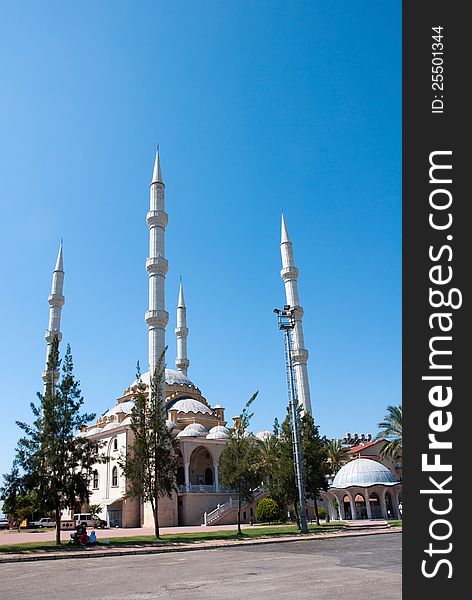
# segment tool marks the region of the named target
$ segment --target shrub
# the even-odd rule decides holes
[[[323,506],[318,506],[318,515],[320,519],[326,519],[326,518],[328,514],[326,508],[322,507]]]
[[[282,516],[280,508],[276,501],[271,498],[264,498],[258,502],[256,509],[256,517],[258,521],[267,522],[272,522],[280,520],[281,516]]]

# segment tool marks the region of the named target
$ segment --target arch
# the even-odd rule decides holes
[[[354,500],[357,516],[358,519],[367,519],[368,515],[366,506],[366,502],[365,498],[363,494],[359,492],[355,495]]]
[[[394,507],[393,499],[390,490],[386,490],[385,493],[386,515],[387,519],[394,519],[396,514]]]
[[[371,519],[380,519],[383,517],[382,513],[382,509],[379,495],[375,492],[371,492],[369,496],[369,502],[371,514]]]
[[[190,485],[202,486],[207,485],[213,486],[214,480],[214,473],[213,471],[214,461],[212,453],[210,449],[203,445],[198,445],[192,452],[190,456],[190,465],[189,469],[190,473]],[[208,469],[211,469],[211,483],[206,483],[206,480],[210,477]]]
[[[118,475],[118,470],[117,466],[115,466],[112,468],[112,472],[111,483],[112,487],[117,487],[118,485],[119,476]]]
[[[351,508],[351,498],[349,494],[345,494],[342,498],[343,511],[346,519],[351,520],[356,517],[354,516],[356,515],[353,516]]]

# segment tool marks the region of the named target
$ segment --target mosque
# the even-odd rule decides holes
[[[190,363],[187,352],[188,333],[183,285],[181,281],[178,296],[175,331],[177,351],[174,369],[165,369],[167,424],[178,440],[177,492],[170,498],[161,498],[159,505],[159,521],[161,526],[236,523],[237,497],[234,490],[226,489],[220,484],[218,470],[219,458],[230,436],[230,431],[237,417],[229,424],[225,416],[225,410],[217,400],[214,404],[206,399],[201,390],[188,376]],[[131,438],[131,416],[134,381],[124,391],[112,407],[100,416],[92,426],[83,429],[80,434],[101,441],[101,451],[108,461],[97,463],[93,471],[90,487],[90,504],[101,505],[101,516],[110,526],[129,527],[149,527],[154,525],[150,504],[127,497],[127,483],[119,465],[119,458],[125,453]],[[165,257],[165,234],[168,218],[165,208],[165,192],[159,152],[157,148],[150,190],[150,209],[146,217],[149,230],[149,257],[146,262],[149,284],[149,307],[145,314],[145,322],[147,326],[149,371],[142,376],[143,383],[149,387],[149,372],[154,369],[166,345],[165,339],[169,316],[166,310],[165,281],[169,263]],[[292,356],[299,402],[303,409],[311,413],[311,402],[307,368],[308,352],[305,347],[302,327],[303,311],[300,305],[298,291],[298,270],[295,265],[292,244],[282,215],[281,241],[282,277],[285,286],[286,304],[295,307]],[[351,473],[350,481],[338,479],[343,467],[336,477],[333,486],[321,499],[332,518],[355,518],[362,515],[356,509],[356,495],[342,491],[360,479]],[[56,335],[61,339],[60,325],[62,308],[64,304],[63,288],[64,278],[62,242],[53,274],[51,294],[48,299],[50,307],[49,324],[45,335],[47,344],[46,366],[52,341]],[[385,487],[396,487],[396,480],[387,468],[375,461],[372,465],[363,464],[363,469],[354,469],[356,474],[370,472],[361,482],[367,486],[378,485],[383,486],[378,501],[381,512],[386,514]],[[243,523],[255,520],[255,506],[264,493],[262,488],[256,491],[253,501],[243,506]],[[272,433],[262,430],[254,437],[265,440]],[[374,461],[362,458],[357,464]],[[380,466],[390,474],[379,473]],[[370,503],[366,502],[369,507],[365,515],[371,514]],[[345,487],[336,487],[340,481]]]

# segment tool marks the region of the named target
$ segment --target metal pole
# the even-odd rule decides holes
[[[291,331],[294,326],[292,311],[286,309],[281,313],[277,312],[278,316],[279,328],[284,331],[286,365],[288,389],[290,418],[296,481],[299,496],[300,514],[300,528],[302,533],[308,533],[308,528],[306,510],[306,504],[305,483],[303,463],[303,450],[301,440],[300,415],[295,377],[292,358],[292,340]]]

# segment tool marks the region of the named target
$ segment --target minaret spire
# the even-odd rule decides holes
[[[177,325],[175,331],[177,339],[177,354],[175,363],[177,370],[181,372],[187,377],[189,362],[187,355],[187,345],[188,329],[186,325],[186,307],[184,298],[182,278],[180,280],[179,293],[177,309]]]
[[[64,273],[63,266],[63,242],[61,241],[52,278],[51,292],[48,298],[49,306],[50,304],[48,329],[46,330],[45,337],[47,345],[46,356],[45,369],[43,373],[43,380],[46,386],[47,379],[51,376],[47,371],[48,361],[52,343],[55,337],[58,337],[60,343],[62,338],[62,334],[60,330],[62,308],[65,301],[63,294]],[[56,380],[60,374],[54,373],[54,379]]]
[[[292,245],[288,233],[284,216],[282,213],[281,240],[281,249],[282,265],[281,276],[284,282],[286,298],[286,304],[294,308],[295,325],[293,331],[292,340],[292,356],[294,364],[295,378],[297,387],[298,401],[302,408],[303,412],[313,413],[312,411],[307,366],[308,356],[308,352],[304,346],[304,339],[302,322],[303,314],[303,310],[300,305],[298,291],[298,270],[295,264]]]
[[[165,310],[165,277],[168,270],[168,263],[165,257],[165,231],[168,221],[168,216],[164,209],[165,191],[165,186],[163,182],[160,161],[159,147],[157,146],[152,179],[150,187],[150,209],[147,215],[147,223],[149,228],[150,246],[149,257],[146,261],[146,268],[149,278],[149,309],[145,314],[145,319],[148,329],[148,347],[149,369],[152,374],[165,347],[165,329],[168,322],[168,314]]]

